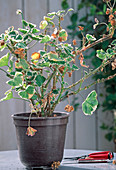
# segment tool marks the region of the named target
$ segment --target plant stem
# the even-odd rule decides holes
[[[89,85],[84,87],[84,88],[81,89],[84,90],[87,88],[87,89],[94,85],[98,83],[101,83],[110,79],[114,78],[116,75],[116,74],[109,76],[106,78],[99,79]]]
[[[53,79],[53,89],[56,89],[56,76],[54,76]]]
[[[47,53],[47,43],[44,43],[44,49]],[[47,31],[47,29],[45,29],[45,31],[44,35],[46,35]]]
[[[54,102],[50,112],[52,113],[50,113],[51,115],[54,110],[56,106],[60,101],[64,88],[64,83],[63,85],[64,77],[64,76],[66,72],[66,68],[65,66],[64,71],[61,78],[62,80],[61,79],[62,84],[61,82],[61,88],[60,93],[57,100],[55,101],[57,102]]]
[[[98,40],[90,44],[89,44],[85,47],[80,50],[79,53],[80,54],[90,48],[91,48],[96,45],[102,42],[112,38],[113,34],[112,36],[113,32],[112,34],[106,35],[106,37],[101,38]]]
[[[74,95],[80,92],[81,91],[85,90],[98,83],[101,83],[110,79],[114,78],[116,75],[116,74],[113,75],[106,78],[102,78],[101,80],[99,79],[96,81],[87,86],[86,86],[83,88],[79,88],[77,91],[70,93],[62,98],[61,98],[60,102],[66,98],[72,95]]]
[[[57,70],[53,72],[50,76],[45,86],[45,88],[47,88],[51,80],[54,76],[56,74]]]
[[[3,69],[1,67],[0,70],[4,72],[4,74],[5,72],[7,76],[11,78],[13,78],[13,76],[8,73],[6,73],[8,72]]]
[[[22,21],[24,20],[23,12],[22,14],[21,12]],[[22,23],[23,30],[25,28],[23,22]]]
[[[100,68],[103,68],[110,63],[109,59],[108,61],[102,64],[97,68],[91,72],[89,73],[85,76],[75,83],[66,88],[64,88],[64,92],[65,91],[69,89],[74,87],[85,80],[86,79],[90,77],[92,75],[96,73],[100,70],[102,69]]]

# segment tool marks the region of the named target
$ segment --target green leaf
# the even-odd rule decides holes
[[[43,50],[41,50],[39,51],[41,56],[43,56],[46,52]]]
[[[49,67],[50,65],[50,63],[48,62],[44,62],[46,63],[40,63],[36,66],[42,67],[41,68],[45,67]]]
[[[111,141],[113,138],[113,133],[111,131],[109,134],[108,132],[105,136],[105,138],[109,141]]]
[[[65,53],[60,53],[60,58],[67,58],[69,56]]]
[[[103,6],[103,12],[106,13],[106,11],[107,5],[105,3]]]
[[[28,93],[25,91],[19,91],[18,94],[21,98],[28,99],[29,97]]]
[[[70,58],[69,56],[67,59],[68,62],[71,62],[72,60],[71,56]]]
[[[98,15],[103,15],[105,14],[101,11],[96,13]]]
[[[8,72],[11,72],[13,69],[13,55],[10,60],[10,65],[8,69]]]
[[[50,12],[52,13],[48,13],[47,16],[53,16],[57,13],[54,12]]]
[[[40,36],[32,34],[28,34],[29,37],[33,40],[37,40],[37,41],[41,40]]]
[[[6,35],[2,33],[0,36],[0,40],[4,40],[5,36]]]
[[[11,91],[8,93],[7,93],[6,97],[2,98],[0,101],[1,102],[2,101],[9,100],[13,98],[13,92]]]
[[[12,26],[8,28],[8,32],[10,32],[14,30],[14,27]]]
[[[103,123],[100,127],[101,129],[106,130],[108,129],[108,126],[107,125]]]
[[[50,51],[48,54],[48,59],[53,60],[54,61],[59,60],[58,55],[58,53]]]
[[[22,84],[22,75],[23,77],[22,73],[18,72],[16,72],[14,78],[15,79],[12,79],[6,82],[7,83],[12,86],[21,86]]]
[[[15,38],[15,42],[21,42],[23,39],[24,38],[20,35],[19,35]]]
[[[72,14],[70,20],[71,18],[72,23],[76,23],[78,18],[77,15],[77,13],[74,13]]]
[[[84,70],[84,75],[85,77],[88,73],[88,72]]]
[[[82,9],[84,7],[84,3],[80,3],[79,5],[78,3],[78,10]]]
[[[72,56],[73,57],[72,53],[71,55],[71,50],[68,49],[70,48],[64,48],[65,52],[69,55],[67,56]]]
[[[68,12],[73,11],[75,10],[73,8],[69,8],[68,11]]]
[[[96,6],[92,4],[91,5],[90,11],[91,15],[95,15],[96,11]]]
[[[44,20],[40,22],[40,24],[39,28],[41,29],[45,29],[48,24],[49,23],[45,20]]]
[[[36,100],[37,99],[37,95],[34,94],[31,99]]]
[[[9,33],[9,35],[12,39],[13,37],[16,38],[17,34],[17,32],[15,31],[13,31]]]
[[[113,40],[111,44],[112,45],[116,46],[116,40]]]
[[[88,41],[95,41],[97,39],[95,37],[89,34],[86,34],[86,37]]]
[[[6,55],[0,58],[0,67],[4,66],[8,66],[9,56],[10,58],[10,53],[7,53]]]
[[[57,94],[58,94],[59,89],[54,89],[52,92],[52,93]]]
[[[29,94],[34,94],[34,88],[35,90],[34,86],[28,85],[26,89],[26,92]]]
[[[59,37],[63,37],[62,38],[67,36],[67,33],[65,29],[61,29],[63,30],[60,30],[59,35]]]
[[[31,23],[29,23],[29,26],[32,30],[32,28],[36,27],[36,25]]]
[[[37,33],[40,31],[41,30],[39,30],[35,28],[32,29],[32,34]]]
[[[106,58],[106,54],[104,50],[100,49],[102,50],[97,50],[97,55],[96,56],[101,59],[102,59],[102,60]]]
[[[79,69],[74,63],[72,66],[72,70],[78,70]]]
[[[41,39],[40,43],[45,43],[51,40],[51,37],[48,35],[46,35]]]
[[[102,62],[99,58],[93,58],[92,61],[93,66],[96,68],[100,66]]]
[[[64,64],[66,62],[62,59],[57,57],[59,56],[57,55],[59,54],[50,52],[49,54],[48,52],[48,58],[49,60],[55,62],[53,63],[57,63]]]
[[[48,22],[52,20],[54,17],[51,18],[49,17],[44,16],[44,20],[48,21]]]
[[[20,48],[24,48],[25,50],[26,45],[24,43],[20,42],[16,44],[15,47]]]
[[[62,7],[65,11],[68,7],[69,9],[69,4],[68,4],[67,0],[63,0],[61,4]]]
[[[28,35],[25,35],[24,37],[24,41],[26,41],[28,39]]]
[[[65,10],[60,10],[55,14],[59,16],[63,13],[65,13]]]
[[[109,48],[108,47],[106,55],[108,59],[109,58],[110,58],[114,55],[116,55],[116,53],[113,49]]]
[[[24,34],[28,33],[28,30],[20,28],[18,28],[19,31]]]
[[[20,35],[18,35],[15,40],[22,40],[24,38]]]
[[[64,44],[63,45],[63,46],[70,50],[73,50],[73,46],[72,48],[71,44],[66,43]]]
[[[26,61],[25,59],[20,59],[18,63],[18,65],[24,67],[22,68],[26,70],[30,67],[29,66]]]
[[[37,75],[35,79],[36,81],[36,83],[39,87],[45,82],[46,78],[45,77],[41,75]]]
[[[97,94],[95,90],[93,90],[87,97],[83,103],[82,104],[82,109],[85,115],[89,115],[94,114],[92,113],[96,110],[98,103],[97,98]]]
[[[28,26],[28,22],[24,20],[22,20],[22,24],[26,27]]]
[[[50,23],[53,27],[55,25],[54,22],[50,21],[49,20],[49,25]]]
[[[72,25],[68,25],[67,28],[71,30],[72,28],[72,30],[76,28],[76,27],[73,23]]]

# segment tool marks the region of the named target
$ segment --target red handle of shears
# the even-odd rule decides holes
[[[104,151],[102,152],[98,152],[89,154],[88,157],[95,159],[109,159],[109,160],[113,159],[114,155],[113,152],[108,151]]]

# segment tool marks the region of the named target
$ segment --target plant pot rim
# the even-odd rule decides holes
[[[45,119],[50,120],[53,119],[51,120],[57,119],[69,117],[69,113],[67,112],[57,111],[52,112],[55,114],[61,114],[61,115],[54,117],[31,117],[31,120],[47,120]],[[27,116],[22,116],[25,114],[30,114],[30,112],[18,112],[20,113],[16,113],[10,116],[15,119],[16,119],[20,120],[19,119],[27,120],[30,118]]]

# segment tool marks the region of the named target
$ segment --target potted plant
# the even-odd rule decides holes
[[[62,160],[64,147],[65,135],[66,127],[69,115],[68,113],[55,112],[56,106],[62,101],[67,98],[89,88],[93,85],[113,78],[116,74],[115,74],[104,79],[99,79],[92,83],[85,86],[82,85],[84,81],[94,74],[103,70],[105,66],[114,60],[115,55],[116,41],[114,40],[110,45],[107,51],[97,50],[96,58],[97,57],[103,60],[101,64],[97,69],[87,71],[89,66],[84,63],[84,52],[97,44],[112,38],[116,27],[116,19],[115,21],[116,12],[111,8],[109,12],[109,24],[106,24],[107,34],[105,34],[99,39],[90,34],[84,35],[83,26],[78,26],[83,36],[82,43],[82,47],[77,47],[77,42],[73,39],[73,45],[66,43],[68,35],[65,29],[62,28],[61,23],[64,19],[65,15],[73,9],[69,9],[67,12],[60,10],[57,12],[48,13],[40,23],[39,29],[37,29],[35,24],[30,23],[23,19],[23,15],[21,10],[17,10],[17,14],[22,14],[22,28],[15,30],[13,26],[0,35],[0,47],[1,51],[5,49],[9,51],[6,55],[0,58],[0,68],[6,75],[10,79],[6,82],[11,88],[4,94],[6,95],[1,101],[12,99],[18,99],[14,95],[15,90],[21,99],[29,102],[31,109],[31,113],[22,113],[14,114],[13,117],[16,128],[18,145],[21,160],[24,165],[28,167],[49,166],[53,163],[53,167],[57,165]],[[83,112],[87,115],[91,115],[96,109],[98,104],[96,91],[94,89],[87,97],[82,104]],[[86,69],[85,75],[82,76],[79,80],[72,84],[68,84],[65,80],[66,75],[67,76],[71,77],[74,71],[78,71],[79,69],[76,64],[75,60],[78,55],[80,66]],[[33,52],[31,56],[28,56],[28,50],[33,47],[37,43],[43,43],[43,49],[37,52]],[[64,108],[66,112],[70,112],[74,110],[70,104],[67,104]],[[94,28],[101,23],[96,18]],[[75,86],[79,88],[75,91],[71,90]],[[54,19],[58,19],[58,23],[54,23]],[[105,2],[109,5],[109,1]],[[4,70],[7,66],[8,70]]]

